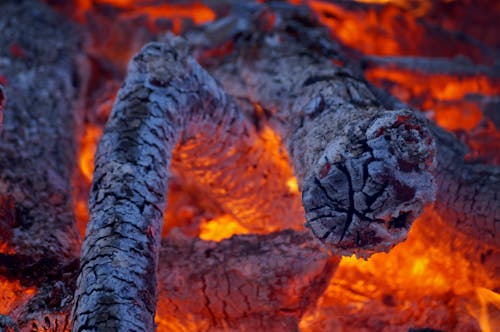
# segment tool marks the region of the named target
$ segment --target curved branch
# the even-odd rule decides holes
[[[181,144],[189,144],[188,153],[181,161],[215,198],[226,198],[223,205],[241,221],[249,223],[257,219],[270,220],[281,214],[284,218],[292,212],[299,216],[300,208],[291,209],[293,196],[287,197],[277,204],[269,200],[267,194],[260,196],[262,182],[272,165],[259,163],[262,153],[252,147],[258,138],[256,131],[218,84],[188,55],[181,39],[171,37],[167,43],[151,43],[131,60],[127,77],[119,93],[96,155],[95,170],[89,206],[91,216],[82,250],[81,267],[73,311],[73,331],[97,328],[153,330],[156,298],[156,274],[159,245],[172,151],[179,140]],[[237,173],[244,173],[256,182],[246,184],[232,181]],[[272,180],[276,185],[272,192],[284,193],[286,184]],[[254,204],[263,208],[250,214],[247,208]],[[247,157],[256,162],[255,167],[247,167]],[[133,320],[122,319],[131,315],[138,318]]]

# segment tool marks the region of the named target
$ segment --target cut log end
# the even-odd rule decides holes
[[[435,166],[435,147],[433,139],[422,120],[411,111],[387,111],[377,117],[366,130],[366,137],[360,143],[361,148],[342,145],[335,141],[328,145],[318,161],[312,174],[304,180],[303,199],[307,222],[306,226],[335,253],[345,255],[354,254],[365,257],[380,251],[387,251],[405,239],[413,222],[421,213],[426,205],[434,200],[436,191],[435,181],[431,173]]]

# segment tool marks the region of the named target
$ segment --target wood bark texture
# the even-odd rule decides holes
[[[160,256],[159,291],[162,300],[159,304],[158,315],[169,324],[178,324],[183,327],[192,326],[201,331],[219,331],[223,330],[254,331],[258,330],[275,331],[298,331],[298,323],[305,310],[313,305],[326,288],[339,261],[338,257],[329,256],[326,250],[319,242],[312,241],[310,233],[288,230],[265,235],[246,235],[236,236],[218,243],[172,236],[163,240]]]
[[[47,322],[54,325],[56,318],[44,315],[60,310],[67,310],[58,323],[61,327],[69,324],[67,311],[72,292],[60,292],[62,280],[70,284],[78,263],[80,240],[74,221],[71,184],[73,170],[76,164],[77,129],[80,114],[79,109],[84,83],[81,58],[82,37],[80,31],[72,24],[46,6],[34,1],[1,1],[0,9],[0,109],[3,105],[3,121],[0,132],[0,249],[0,274],[6,278],[20,281],[23,286],[36,286],[38,292],[25,306],[17,310],[14,318],[21,328],[38,328]]]
[[[217,158],[223,167],[241,159],[240,153],[230,142],[242,143],[243,152],[253,142],[252,136],[245,144],[245,138],[249,136],[249,126],[234,102],[222,89],[186,52],[184,42],[177,38],[171,38],[168,43],[155,43],[147,45],[130,63],[128,75],[119,93],[96,155],[95,170],[90,199],[90,219],[82,251],[81,268],[74,307],[74,332],[95,329],[130,330],[153,330],[156,299],[156,278],[157,262],[172,150],[181,136],[188,137],[203,134],[203,146],[199,149],[191,149],[192,153],[208,160]],[[230,179],[215,177],[219,184],[232,186]]]

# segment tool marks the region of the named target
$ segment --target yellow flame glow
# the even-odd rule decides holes
[[[223,215],[219,217],[202,224],[200,233],[199,237],[204,240],[210,240],[218,242],[224,239],[230,238],[232,236],[236,234],[246,234],[250,232],[247,229],[238,223],[239,222],[229,215]]]

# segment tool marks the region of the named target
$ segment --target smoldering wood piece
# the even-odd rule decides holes
[[[5,108],[2,129],[0,136],[0,197],[11,201],[13,220],[1,220],[11,233],[12,237],[8,239],[9,247],[16,252],[38,258],[46,256],[63,257],[78,257],[79,240],[74,221],[71,202],[71,177],[76,161],[77,138],[75,129],[79,114],[76,108],[80,100],[81,80],[76,59],[81,55],[82,39],[76,27],[44,5],[34,1],[2,1],[0,9],[0,74],[4,79]]]
[[[179,140],[181,144],[189,144],[185,167],[200,172],[198,178],[208,175],[207,190],[217,199],[225,198],[221,205],[240,220],[286,218],[293,205],[288,203],[295,197],[282,197],[287,184],[270,180],[269,184],[277,184],[268,192],[277,194],[282,200],[276,204],[260,185],[259,179],[267,176],[269,165],[258,163],[260,156],[248,155],[256,150],[252,147],[258,137],[255,129],[217,83],[188,55],[183,40],[171,37],[167,43],[153,43],[146,46],[130,63],[126,80],[120,90],[96,154],[94,178],[89,203],[90,217],[81,257],[81,271],[78,281],[73,314],[73,331],[101,328],[115,330],[128,329],[149,331],[154,329],[154,318],[156,299],[156,275],[157,261],[172,151]],[[232,181],[235,175],[244,173],[248,178],[248,185]],[[244,207],[251,208],[260,207],[253,215],[249,215]],[[255,161],[255,165],[246,165],[247,159]]]
[[[236,15],[187,33],[187,37],[200,54],[205,50],[203,46],[214,47],[212,36],[232,43],[233,49],[226,57],[206,60],[208,70],[223,83],[228,92],[242,103],[259,103],[265,111],[268,123],[281,135],[291,158],[301,191],[308,227],[335,252],[347,255],[354,253],[365,256],[381,251],[386,251],[405,239],[412,222],[434,198],[436,188],[431,172],[435,163],[435,149],[433,140],[423,118],[408,109],[385,109],[356,69],[349,65],[338,51],[339,47],[327,38],[327,33],[301,8],[283,5],[269,8],[265,6],[247,11],[239,11]],[[225,23],[240,27],[239,33],[224,37],[221,32]],[[336,59],[344,64],[332,64],[332,59]]]
[[[189,239],[178,236],[170,236],[164,239],[160,253],[159,290],[161,300],[158,305],[158,318],[167,322],[177,321],[189,326],[193,325],[204,331],[218,331],[226,329],[237,331],[263,330],[270,331],[298,331],[298,323],[305,310],[313,305],[328,285],[330,278],[338,265],[339,259],[330,256],[320,242],[312,241],[312,235],[307,232],[297,232],[289,230],[265,235],[250,235],[236,236],[218,243],[196,239]]]
[[[458,229],[492,245],[498,245],[499,200],[498,167],[468,164],[464,160],[466,149],[459,140],[401,103],[387,97],[365,81],[346,59],[332,41],[303,14],[289,7],[284,10],[262,6],[260,10],[254,9],[252,14],[225,17],[225,21],[207,25],[186,33],[203,63],[203,52],[216,46],[211,36],[216,34],[220,44],[230,41],[233,49],[228,55],[206,60],[207,68],[241,103],[258,102],[267,111],[269,123],[281,133],[287,145],[302,192],[307,224],[316,235],[338,252],[345,254],[355,253],[363,255],[389,249],[400,241],[404,240],[413,220],[419,215],[424,206],[430,205],[436,195],[435,209]],[[215,34],[228,22],[241,28],[237,33]],[[274,16],[272,28],[267,23],[270,12]]]
[[[458,230],[486,244],[500,248],[500,233],[498,229],[500,225],[500,167],[496,166],[476,163],[468,163],[465,158],[468,148],[452,134],[440,128],[434,124],[430,124],[437,146],[437,165],[435,175],[438,187],[436,200],[433,207],[443,218]]]
[[[40,296],[53,291],[56,283],[69,282],[75,275],[80,246],[79,234],[75,226],[71,193],[72,172],[76,164],[77,129],[82,91],[85,84],[82,57],[82,37],[80,29],[38,1],[1,1],[0,6],[0,104],[3,108],[3,121],[0,127],[0,245],[0,274],[12,280],[19,280],[23,286],[36,286],[36,293],[32,300],[40,303],[30,311],[21,310],[12,313],[12,317],[21,330],[38,323],[37,318],[50,322],[52,312],[63,310],[68,318],[69,304],[67,300],[72,297],[72,290],[46,301],[41,301]]]
[[[445,131],[434,124],[428,123],[436,143],[437,149],[437,164],[435,175],[438,186],[437,196],[434,206],[436,211],[446,220],[458,230],[486,244],[497,247],[499,246],[497,229],[500,225],[500,216],[497,212],[500,208],[500,168],[497,166],[465,161],[468,147],[452,134]],[[442,74],[457,75],[457,80],[464,76],[482,75],[497,81],[500,77],[500,69],[496,66],[476,65],[464,59],[434,59],[411,57],[366,57],[370,66],[405,69],[432,74]],[[496,97],[475,97],[483,107],[484,116],[497,124],[489,106],[497,106]]]

